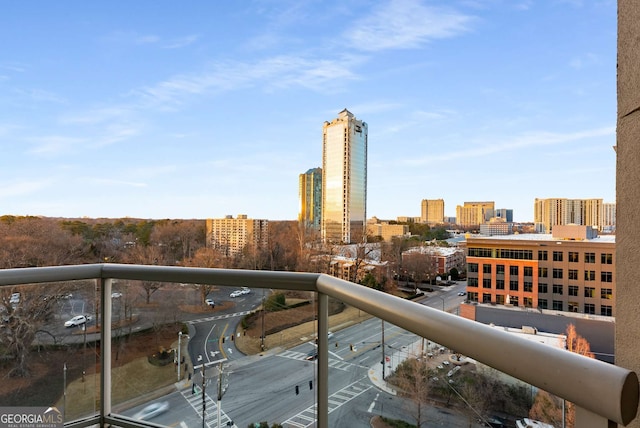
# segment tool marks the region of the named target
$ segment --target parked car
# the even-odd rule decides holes
[[[215,307],[215,303],[213,299],[209,298],[205,299],[205,304],[213,308]]]
[[[465,296],[466,294],[466,292],[462,291],[458,293],[458,296]]]
[[[65,322],[64,325],[66,327],[73,327],[85,324],[92,319],[91,316],[87,315],[78,315]]]
[[[233,291],[230,295],[230,297],[234,298],[243,295],[242,291],[238,290]]]
[[[133,417],[138,420],[147,420],[167,411],[169,408],[169,404],[166,400],[162,402],[156,402],[148,405],[134,415]]]
[[[317,350],[312,350],[314,351],[310,351],[305,358],[305,360],[312,361],[313,361],[316,359],[317,359],[318,354]]]
[[[18,305],[20,302],[20,293],[16,292],[11,294],[9,302],[12,306]]]
[[[111,297],[117,299],[117,298],[121,298],[123,295],[122,293],[118,292],[113,292],[111,295]]]
[[[251,292],[251,290],[247,287],[242,287],[240,291],[241,291],[242,294],[250,294]]]

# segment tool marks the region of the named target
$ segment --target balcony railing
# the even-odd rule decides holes
[[[636,417],[639,395],[638,379],[635,373],[626,369],[549,346],[525,340],[494,328],[324,274],[154,266],[107,264],[84,265],[0,270],[0,286],[94,279],[99,282],[101,319],[100,386],[99,413],[91,417],[66,423],[66,427],[105,426],[131,427],[158,426],[151,423],[137,421],[112,412],[111,393],[112,283],[113,279],[203,284],[222,286],[293,290],[316,292],[318,297],[317,427],[328,428],[328,400],[328,298],[332,297],[429,340],[440,344],[514,377],[576,404],[576,427],[606,428],[617,424],[627,425]]]

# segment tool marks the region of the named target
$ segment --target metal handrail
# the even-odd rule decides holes
[[[638,410],[639,388],[637,375],[630,370],[549,346],[526,340],[494,328],[324,274],[160,266],[113,264],[84,265],[0,270],[0,286],[88,279],[106,280],[111,279],[148,280],[168,282],[211,284],[222,286],[283,289],[318,292],[322,296],[330,296],[425,338],[441,344],[498,370],[574,403],[578,406],[609,420],[625,425],[634,419]],[[319,379],[326,368],[321,367],[327,350],[326,334],[319,330]],[[319,328],[326,329],[326,302],[319,311]],[[327,392],[326,388],[318,388],[319,411],[325,408],[327,397],[319,395]],[[110,317],[110,302],[104,289],[102,296],[104,313]],[[326,415],[318,413],[318,426],[326,426]],[[110,294],[110,281],[102,281],[106,286]]]

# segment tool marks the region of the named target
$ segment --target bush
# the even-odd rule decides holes
[[[270,312],[280,311],[281,310],[286,309],[286,298],[284,294],[280,292],[278,293],[274,293],[269,296],[264,303],[264,310]]]

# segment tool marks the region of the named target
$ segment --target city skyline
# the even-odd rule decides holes
[[[237,212],[273,220],[296,220],[298,213],[298,175],[321,164],[322,122],[346,108],[369,125],[367,216],[390,220],[400,216],[419,217],[422,199],[444,199],[447,218],[465,201],[490,200],[513,211],[515,222],[533,221],[535,198],[602,198],[604,202],[615,202],[616,48],[616,2],[553,1],[548,2],[481,0],[472,2],[414,1],[350,1],[321,3],[255,1],[239,5],[196,2],[187,5],[141,2],[39,4],[37,10],[23,2],[7,4],[0,19],[0,112],[1,181],[0,214],[60,217],[214,218]]]

